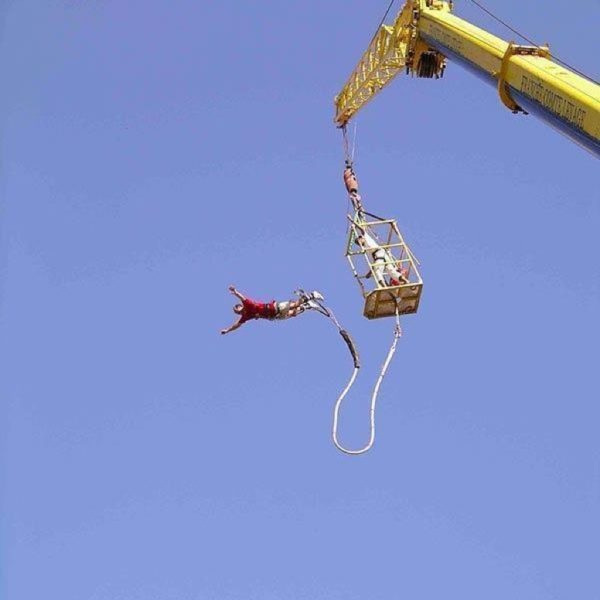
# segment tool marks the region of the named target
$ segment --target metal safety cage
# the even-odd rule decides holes
[[[421,296],[423,283],[417,267],[418,262],[404,240],[395,220],[374,218],[368,220],[356,214],[354,219],[350,219],[350,229],[346,249],[346,256],[365,300],[364,316],[371,319],[395,316],[397,307],[400,314],[413,314],[417,312]],[[371,242],[368,247],[356,240],[366,234]],[[364,259],[366,270],[361,269]]]

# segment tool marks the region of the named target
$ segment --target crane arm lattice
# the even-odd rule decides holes
[[[382,25],[335,100],[336,113],[334,121],[339,127],[343,126],[368,102],[404,69],[420,77],[440,77],[445,67],[445,59],[443,55],[432,50],[418,38],[418,25],[420,10],[420,0],[408,0],[397,16],[393,25]],[[437,10],[450,11],[449,4],[440,0],[433,0]]]
[[[398,16],[393,26],[382,25],[376,34],[342,89],[335,99],[336,112],[335,121],[338,126],[344,126],[352,117],[357,112],[398,74],[406,65],[409,43],[411,36],[409,21],[403,10]]]
[[[528,112],[539,118],[600,158],[600,85],[564,65],[553,61],[547,46],[525,46],[506,41],[452,14],[452,2],[444,0],[407,0],[392,26],[382,26],[335,100],[336,112],[335,121],[338,126],[344,126],[351,118],[404,68],[416,77],[437,78],[443,75],[446,57],[459,63],[496,87],[502,103],[513,112]]]

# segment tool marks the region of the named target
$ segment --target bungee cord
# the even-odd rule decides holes
[[[343,390],[336,400],[333,411],[332,440],[337,449],[348,455],[360,455],[369,451],[374,445],[376,434],[375,424],[376,418],[376,408],[380,387],[395,353],[398,341],[402,334],[398,305],[396,305],[393,340],[372,392],[370,401],[369,418],[369,439],[366,445],[358,449],[349,449],[340,442],[338,434],[339,417],[342,404],[347,395],[354,384],[361,366],[357,349],[350,335],[342,326],[337,319],[333,311],[321,301],[313,299],[307,308],[316,309],[319,313],[328,318],[337,329],[347,346],[352,357],[353,363],[353,371]]]
[[[381,384],[386,374],[395,352],[398,341],[402,334],[400,323],[398,310],[396,310],[396,324],[394,330],[393,341],[381,369],[372,393],[370,402],[369,421],[369,439],[366,445],[358,449],[351,449],[347,448],[339,441],[338,432],[339,415],[342,403],[355,382],[360,366],[353,352],[354,364],[352,375],[341,393],[335,402],[333,414],[332,439],[335,446],[342,452],[349,455],[360,455],[369,451],[373,446],[375,441],[376,431],[375,426],[377,401]]]

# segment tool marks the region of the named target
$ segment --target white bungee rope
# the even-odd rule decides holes
[[[370,407],[370,434],[368,443],[360,449],[352,450],[345,447],[341,444],[338,438],[338,429],[339,413],[342,402],[354,383],[360,366],[355,363],[354,369],[351,377],[346,386],[336,401],[334,408],[333,418],[332,437],[334,445],[341,451],[349,455],[359,455],[368,452],[374,444],[375,440],[375,426],[376,406],[379,390],[395,352],[398,341],[402,334],[398,311],[396,311],[396,322],[393,341],[383,365],[372,393]]]
[[[393,341],[382,367],[371,396],[370,409],[370,430],[369,441],[364,447],[354,450],[344,447],[339,440],[338,435],[338,426],[340,409],[343,401],[355,382],[360,366],[358,354],[351,338],[347,332],[341,326],[333,313],[328,307],[324,309],[330,314],[321,313],[330,318],[337,328],[340,334],[346,343],[351,353],[354,362],[354,366],[352,374],[344,389],[335,402],[333,413],[332,439],[335,446],[342,452],[349,455],[360,455],[366,453],[373,447],[375,440],[375,428],[376,406],[380,387],[388,369],[395,352],[398,341],[402,334],[399,316],[398,306],[395,315],[396,320]]]

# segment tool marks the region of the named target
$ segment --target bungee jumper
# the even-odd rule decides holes
[[[259,302],[248,298],[232,285],[227,289],[236,297],[241,301],[233,307],[233,311],[240,316],[239,320],[227,328],[221,330],[222,335],[232,332],[251,319],[280,320],[292,318],[302,313],[306,310],[313,309],[318,310],[323,308],[318,302],[324,299],[321,293],[317,291],[307,293],[302,290],[296,292],[298,299],[278,302],[274,300],[270,302]]]

